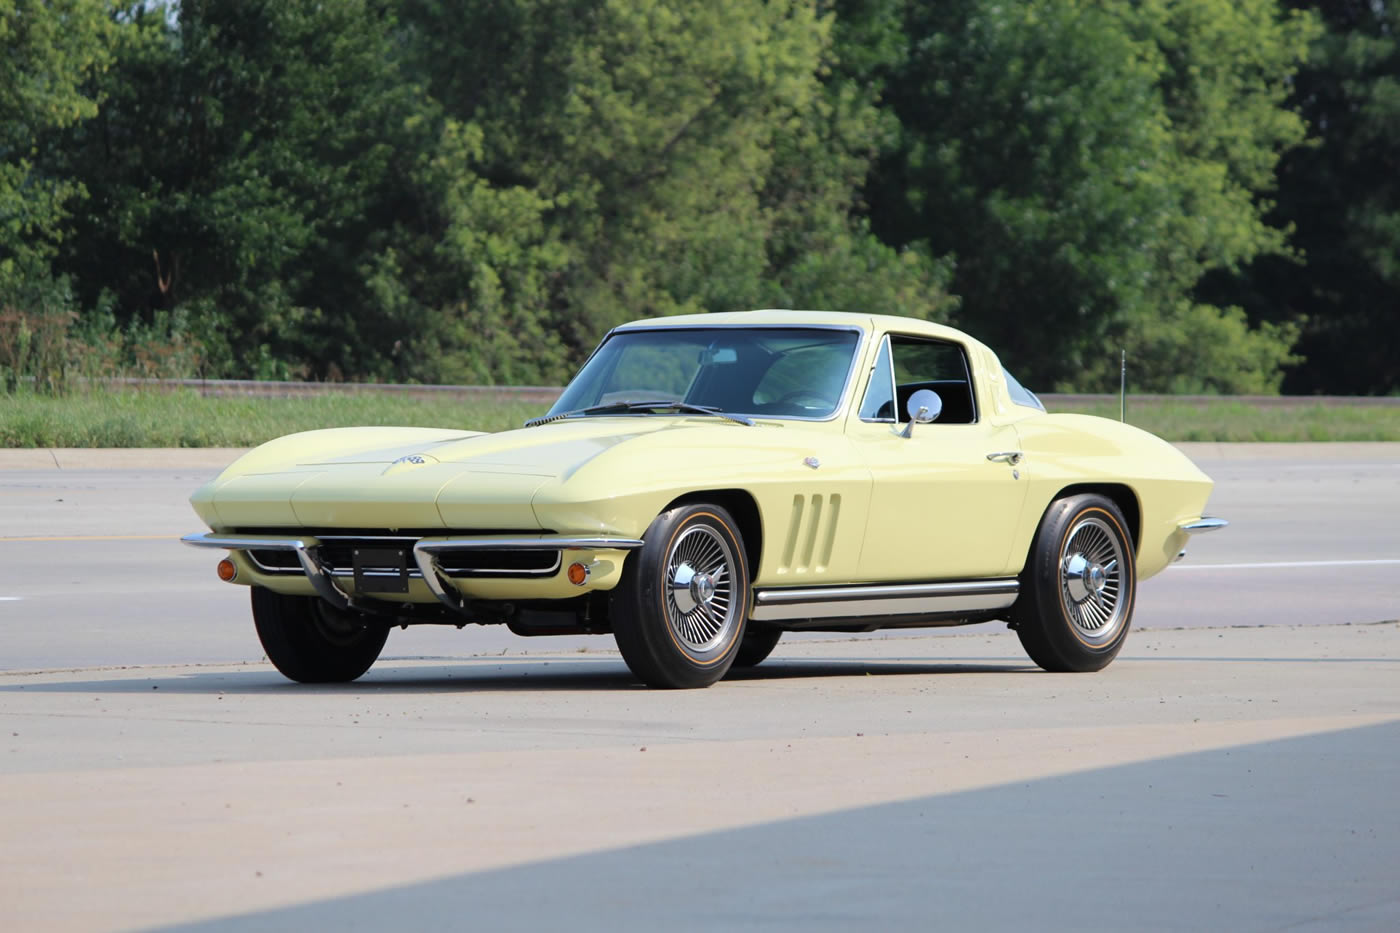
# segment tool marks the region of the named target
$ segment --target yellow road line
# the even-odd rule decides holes
[[[92,535],[58,536],[4,537],[0,537],[0,543],[23,542],[100,541],[135,540],[168,540],[175,541],[179,539],[179,535],[168,534],[166,535]]]

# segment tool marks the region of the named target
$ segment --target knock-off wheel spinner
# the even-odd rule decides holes
[[[697,525],[686,530],[675,540],[667,560],[665,575],[665,598],[667,622],[675,636],[690,650],[701,654],[725,643],[738,622],[739,607],[734,605],[732,587],[735,557],[729,545],[717,531],[705,525]]]
[[[1061,552],[1060,594],[1062,606],[1080,638],[1092,644],[1109,642],[1122,624],[1126,606],[1123,597],[1123,566],[1127,556],[1110,526],[1101,518],[1089,516],[1076,523],[1067,537]]]

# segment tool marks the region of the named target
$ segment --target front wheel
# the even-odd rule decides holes
[[[747,625],[734,662],[734,667],[746,668],[758,665],[770,655],[782,637],[783,630],[775,627],[759,625],[751,622]]]
[[[722,678],[734,662],[742,640],[749,601],[749,581],[744,546],[733,519],[725,509],[710,504],[690,504],[673,508],[657,516],[643,536],[644,546],[629,557],[614,595],[611,610],[615,639],[625,662],[637,677],[652,687],[688,688],[709,686]]]
[[[1048,672],[1094,672],[1107,666],[1120,651],[1129,630],[1135,598],[1135,562],[1131,538],[1120,510],[1110,499],[1097,495],[1077,495],[1053,501],[1042,520],[1021,578],[1021,595],[1012,614],[1020,641],[1033,661]]]
[[[278,594],[263,587],[254,586],[251,595],[252,609],[257,633],[269,660],[286,678],[303,683],[328,683],[353,681],[366,672],[378,658],[388,636],[388,626],[372,621],[364,614],[338,610],[318,598]]]

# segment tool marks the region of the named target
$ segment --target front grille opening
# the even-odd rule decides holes
[[[438,563],[449,576],[506,575],[543,575],[557,570],[561,562],[561,552],[557,550],[489,549],[472,549],[439,552]]]
[[[561,551],[554,549],[471,549],[440,551],[436,559],[449,577],[531,577],[551,575],[558,570],[562,562]],[[411,555],[413,539],[364,537],[360,539],[327,541],[319,550],[320,561],[333,576],[353,575],[355,549],[401,549],[406,552],[408,574],[412,577],[421,577]],[[300,574],[302,569],[296,553],[289,549],[250,549],[247,553],[257,567],[267,573]],[[368,572],[397,570],[387,566],[383,568],[365,567]]]
[[[254,563],[265,570],[278,571],[293,571],[300,572],[301,566],[295,551],[284,549],[256,549],[248,552]]]

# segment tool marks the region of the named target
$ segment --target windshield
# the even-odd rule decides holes
[[[667,328],[616,331],[589,360],[547,414],[553,416],[611,403],[667,400],[708,407],[730,414],[770,417],[822,419],[832,416],[842,397],[860,335],[855,329],[715,327],[705,328]]]

